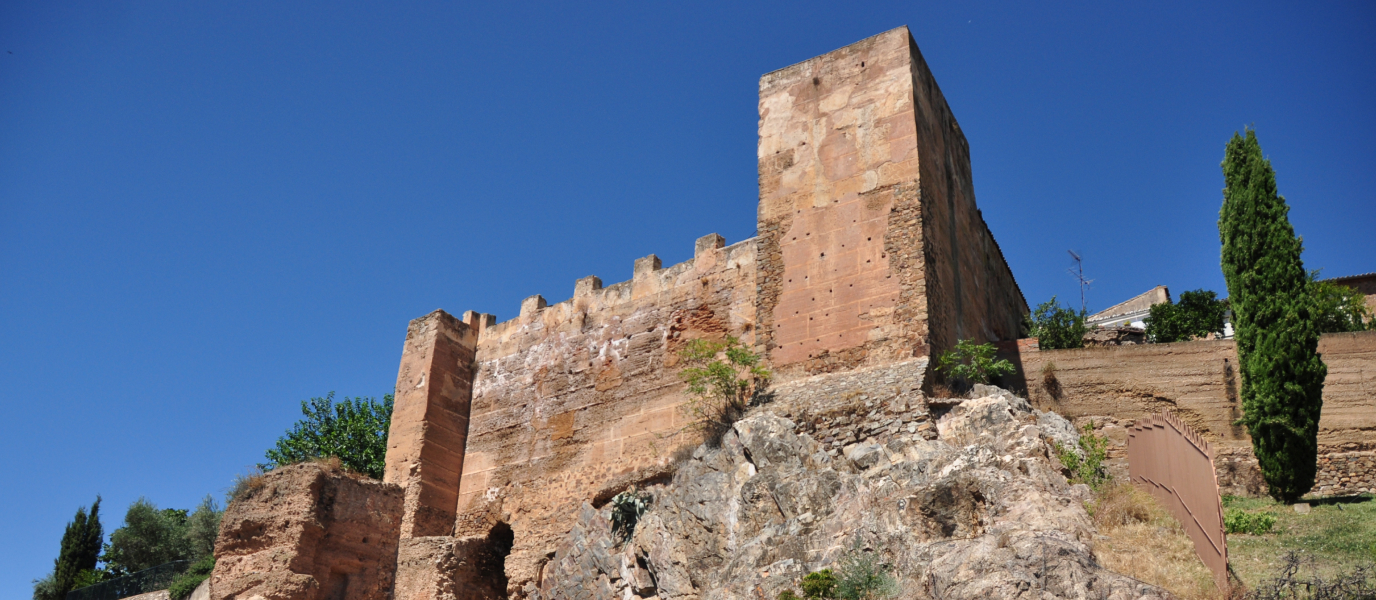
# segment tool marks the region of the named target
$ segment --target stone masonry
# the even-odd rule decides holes
[[[678,449],[699,443],[683,414],[684,390],[677,373],[678,352],[689,339],[737,337],[764,355],[780,385],[819,374],[895,368],[898,394],[919,393],[927,357],[966,337],[982,341],[1014,340],[1027,305],[975,204],[967,143],[907,28],[899,28],[761,77],[758,236],[729,246],[715,233],[698,239],[693,260],[665,268],[654,254],[635,261],[632,280],[605,287],[595,275],[576,281],[571,299],[551,305],[541,296],[526,298],[517,317],[500,323],[491,315],[468,312],[459,320],[440,310],[411,322],[402,356],[385,478],[406,490],[397,598],[488,597],[494,580],[473,565],[503,563],[504,593],[520,598],[577,519],[583,502],[601,503],[629,485],[662,481],[672,473],[670,459]],[[899,422],[900,430],[932,426],[924,416]],[[900,372],[919,361],[915,377]],[[511,542],[491,541],[510,531]]]

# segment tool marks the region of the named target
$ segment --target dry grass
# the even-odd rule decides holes
[[[1094,543],[1094,553],[1102,565],[1111,570],[1166,589],[1185,600],[1221,600],[1229,597],[1216,587],[1211,573],[1195,554],[1194,545],[1177,520],[1151,496],[1129,484],[1118,483],[1100,492],[1092,509],[1092,515],[1101,535],[1107,537]]]

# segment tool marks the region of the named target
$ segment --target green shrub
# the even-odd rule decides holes
[[[888,571],[887,566],[881,563],[875,554],[855,549],[842,558],[836,583],[836,598],[843,600],[877,600],[891,598],[899,593],[897,582]]]
[[[837,584],[837,580],[831,569],[823,569],[819,571],[810,573],[802,579],[800,583],[805,599],[828,599],[835,598],[834,594]]]
[[[1262,535],[1270,532],[1276,522],[1276,516],[1265,512],[1252,513],[1237,509],[1226,509],[1224,522],[1227,533],[1241,533],[1255,535]]]
[[[1086,423],[1078,443],[1078,452],[1074,449],[1063,446],[1058,442],[1054,443],[1056,453],[1059,460],[1070,472],[1069,480],[1073,483],[1083,483],[1098,491],[1110,478],[1103,465],[1107,457],[1108,441],[1106,437],[1094,435],[1093,423]]]
[[[1089,329],[1085,322],[1087,315],[1084,310],[1077,313],[1068,307],[1062,307],[1054,295],[1050,300],[1038,306],[1025,320],[1024,327],[1032,337],[1037,337],[1039,348],[1044,350],[1078,348],[1083,348],[1083,337]]]
[[[214,556],[206,556],[189,567],[187,571],[174,580],[171,584],[168,591],[172,600],[184,600],[206,579],[210,576],[215,564]]]
[[[370,397],[346,398],[339,403],[334,403],[334,391],[323,397],[300,402],[304,418],[278,440],[276,446],[264,454],[270,462],[258,466],[264,470],[318,458],[337,457],[345,468],[378,479],[382,479],[385,466],[386,446],[394,400],[391,394],[384,396],[381,403]]]
[[[1319,270],[1314,270],[1309,273],[1309,293],[1315,304],[1316,318],[1320,333],[1349,332],[1376,329],[1376,321],[1365,303],[1366,296],[1355,289],[1332,282],[1318,280]]]
[[[176,509],[159,509],[145,498],[140,498],[130,506],[125,516],[123,526],[111,533],[101,558],[112,577],[122,576],[173,561],[194,559],[191,541],[186,537],[188,511]]]
[[[994,360],[996,349],[992,343],[976,344],[972,340],[965,339],[958,341],[955,348],[942,353],[938,360],[938,371],[943,372],[949,379],[964,381],[971,384],[988,384],[991,378],[1013,373],[1016,369],[1011,362],[1004,360]]]
[[[718,446],[721,438],[744,413],[750,401],[764,392],[771,376],[770,372],[760,365],[761,357],[751,352],[736,337],[728,337],[723,341],[697,339],[689,341],[679,354],[684,364],[679,376],[687,383],[689,401],[683,406],[693,426],[700,430],[709,446]]]
[[[633,487],[626,491],[619,493],[611,499],[611,522],[613,535],[622,540],[629,540],[632,535],[640,517],[648,510],[649,498],[643,495]]]
[[[789,589],[786,589],[778,594],[777,600],[803,600],[795,592]]]

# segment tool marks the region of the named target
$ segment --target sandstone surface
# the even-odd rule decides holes
[[[658,598],[663,600],[773,598],[809,571],[835,566],[846,552],[871,552],[898,575],[902,598],[1165,598],[1164,591],[1099,567],[1090,548],[1094,530],[1082,504],[1089,494],[1086,487],[1068,485],[1048,449],[1048,429],[1060,437],[1074,434],[1068,423],[1051,413],[1036,413],[1024,400],[1004,393],[960,402],[937,421],[938,435],[932,441],[916,433],[890,437],[885,444],[867,438],[835,456],[790,420],[762,411],[738,422],[716,450],[703,446],[681,464],[671,483],[648,487],[653,502],[628,541],[620,542],[611,531],[608,508],[583,503],[575,526],[520,594],[541,600]]]
[[[234,500],[226,510],[215,547],[216,564],[210,579],[211,600],[383,600],[391,597],[402,513],[403,493],[401,487],[372,480],[318,463],[301,463],[272,470]]]

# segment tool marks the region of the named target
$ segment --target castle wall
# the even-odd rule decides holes
[[[1242,414],[1235,342],[1231,339],[1174,343],[1037,351],[1025,343],[1003,355],[1019,365],[1018,378],[1024,378],[1029,399],[1039,408],[1053,410],[1079,423],[1092,422],[1106,429],[1119,445],[1125,442],[1125,425],[1153,413],[1168,409],[1215,445],[1220,484],[1230,493],[1264,493],[1245,426],[1233,424]],[[1320,468],[1314,492],[1332,494],[1376,490],[1376,384],[1376,332],[1324,334],[1317,348],[1328,368],[1319,433]],[[1120,446],[1110,454],[1116,458],[1125,458]],[[1004,381],[1012,388],[1023,382]]]
[[[759,203],[761,344],[775,369],[785,376],[839,371],[902,361],[948,347],[961,336],[987,340],[1014,339],[1026,305],[998,248],[974,205],[967,144],[907,29],[899,28],[764,76],[760,80]]]
[[[654,478],[678,447],[700,442],[685,426],[683,386],[675,368],[678,350],[690,339],[734,335],[753,345],[756,246],[753,238],[726,248],[716,234],[700,239],[693,260],[664,269],[653,255],[637,261],[633,280],[603,288],[595,277],[579,280],[571,300],[548,306],[537,296],[524,302],[520,316],[503,323],[480,325],[476,353],[477,369],[454,536],[485,536],[496,523],[507,523],[514,533],[514,543],[505,565],[514,587],[537,580],[539,569],[558,538],[569,530],[581,501],[600,497],[602,501],[639,478]]]

